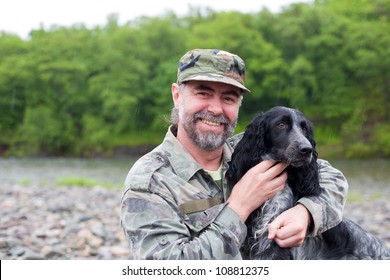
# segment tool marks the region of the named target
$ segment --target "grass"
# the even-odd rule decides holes
[[[146,145],[156,145],[160,144],[164,137],[166,132],[166,129],[162,129],[162,130],[157,132],[153,131],[139,131],[138,133],[134,133],[129,135],[123,136],[121,138],[117,137],[117,138],[112,140],[112,147],[123,146],[129,146],[134,147]]]
[[[100,187],[108,189],[120,189],[123,185],[120,183],[114,183],[102,181],[99,181],[94,179],[83,177],[78,177],[71,176],[67,177],[62,177],[56,180],[55,185],[58,186],[66,186],[71,187],[69,186],[84,187]],[[26,178],[22,178],[17,182],[21,185],[27,187],[32,185],[33,183],[30,179]],[[38,182],[39,186],[50,186],[51,184],[50,182],[44,179],[42,179]]]
[[[97,181],[93,179],[82,177],[61,177],[56,181],[56,185],[59,186],[67,186],[88,187],[101,187],[109,189],[111,189],[120,188],[117,184],[100,181]]]
[[[23,186],[27,186],[31,184],[31,181],[28,179],[23,179],[19,180],[19,183]]]
[[[347,196],[347,203],[360,203],[364,201],[372,202],[380,199],[384,197],[384,194],[380,192],[377,191],[367,194],[360,191],[356,191],[356,190],[353,191],[349,190]]]

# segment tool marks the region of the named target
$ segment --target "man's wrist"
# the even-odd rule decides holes
[[[300,203],[297,203],[296,206],[297,207],[301,209],[303,215],[307,217],[307,226],[306,235],[312,231],[313,225],[313,220],[312,216],[310,212],[306,207],[306,206]]]
[[[231,209],[233,211],[240,217],[244,223],[250,214],[251,213],[247,211],[246,212],[245,207],[240,207],[240,205],[239,205],[233,201],[228,200],[227,203],[227,207]]]

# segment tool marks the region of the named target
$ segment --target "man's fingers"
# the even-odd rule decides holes
[[[295,224],[287,222],[278,216],[273,222],[269,224],[268,229],[269,233],[268,234],[268,239],[273,240],[282,248],[287,247],[295,247],[299,246],[304,242],[305,236],[302,231],[297,228]]]
[[[267,171],[269,171],[270,176],[274,177],[281,173],[288,165],[289,164],[283,163],[277,163],[273,161],[269,160],[265,160],[256,165],[252,168],[252,171],[257,174],[259,173],[263,173]]]
[[[273,240],[276,236],[277,229],[273,227],[269,227],[268,230],[268,238],[269,240]]]
[[[268,225],[268,239],[270,239],[271,240],[276,238],[277,234],[279,229],[283,227],[283,223],[282,225],[280,218],[279,220],[278,217],[275,220]]]

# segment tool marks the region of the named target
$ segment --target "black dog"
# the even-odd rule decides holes
[[[274,107],[264,113],[258,114],[248,126],[242,138],[235,148],[227,175],[230,186],[234,186],[249,169],[263,160],[269,159],[290,163],[286,170],[288,175],[287,186],[280,192],[258,209],[253,212],[246,221],[248,228],[248,235],[243,248],[243,257],[251,259],[390,259],[390,250],[385,247],[382,241],[350,220],[344,218],[340,224],[316,237],[307,237],[302,245],[296,248],[281,248],[273,241],[268,240],[267,225],[281,213],[295,205],[298,199],[305,196],[319,196],[321,192],[319,184],[319,176],[317,159],[318,155],[315,149],[316,145],[313,135],[313,126],[302,113],[297,110],[284,107]]]

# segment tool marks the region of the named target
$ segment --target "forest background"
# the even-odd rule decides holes
[[[246,61],[246,84],[253,94],[245,95],[236,132],[242,131],[255,114],[276,105],[290,106],[302,110],[313,122],[320,156],[324,158],[390,158],[390,0],[317,0],[312,4],[298,3],[285,7],[280,13],[272,13],[265,9],[250,14],[237,12],[217,12],[207,8],[191,7],[187,15],[178,17],[173,11],[157,17],[141,17],[121,25],[116,14],[109,15],[105,25],[92,28],[80,24],[67,27],[57,26],[32,30],[27,40],[12,34],[0,33],[0,156],[31,156],[35,155],[80,157],[111,156],[127,151],[136,151],[155,146],[162,141],[168,126],[167,121],[172,107],[171,84],[176,81],[177,61],[186,51],[195,48],[218,48],[238,54]]]

